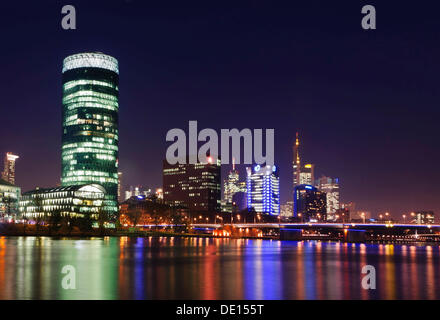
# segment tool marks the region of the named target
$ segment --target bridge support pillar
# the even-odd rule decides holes
[[[365,242],[366,240],[366,232],[363,230],[354,230],[346,229],[344,233],[345,233],[344,240],[347,242]]]
[[[302,229],[294,229],[280,228],[280,240],[302,240]]]

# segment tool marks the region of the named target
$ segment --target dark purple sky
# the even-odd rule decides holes
[[[434,2],[406,5],[400,1],[303,1],[299,4],[264,1],[234,2],[154,2],[127,1],[69,1],[63,4],[75,4],[78,18],[76,31],[63,31],[60,26],[62,1],[3,3],[0,11],[1,49],[1,99],[0,153],[11,151],[20,155],[17,165],[17,183],[25,190],[40,186],[54,186],[60,181],[61,102],[61,67],[64,56],[85,51],[101,51],[116,57],[120,64],[120,166],[124,174],[124,186],[140,184],[155,187],[161,185],[161,167],[167,145],[164,135],[171,128],[187,128],[189,120],[198,120],[199,128],[275,128],[276,162],[280,168],[283,203],[291,198],[291,147],[297,128],[302,136],[302,159],[316,164],[317,173],[340,178],[342,201],[355,201],[359,209],[375,212],[388,210],[395,215],[420,209],[440,210],[439,136],[440,24],[438,7]],[[361,7],[366,4],[377,5],[377,31],[361,30]]]

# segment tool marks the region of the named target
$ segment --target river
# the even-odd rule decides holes
[[[380,244],[354,244],[334,242],[199,238],[151,237],[144,238],[114,237],[83,239],[38,237],[0,237],[0,299],[267,299],[271,300],[286,299],[440,299],[440,246],[428,246]],[[362,268],[366,265],[372,265],[376,271],[376,290],[366,290],[362,288]],[[66,288],[66,276],[70,287]],[[67,273],[61,273],[67,267]]]

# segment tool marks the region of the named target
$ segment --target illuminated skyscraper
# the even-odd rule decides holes
[[[302,221],[309,222],[326,221],[326,194],[320,191],[312,185],[307,185],[299,185],[295,187],[294,196],[294,217],[301,218]]]
[[[122,200],[122,172],[118,172],[118,187],[117,192],[118,202],[122,202],[123,198]]]
[[[255,212],[272,215],[280,215],[280,189],[278,168],[275,166],[265,166],[255,165],[253,168],[247,167],[247,179],[246,183],[247,189],[247,205],[248,209],[254,208]]]
[[[10,152],[9,152],[5,154],[4,165],[4,170],[2,174],[2,179],[9,183],[13,185],[15,185],[15,161],[20,157],[16,155],[15,155]]]
[[[239,173],[235,168],[235,162],[233,158],[233,167],[231,171],[229,173],[227,179],[225,179],[224,184],[224,205],[222,209],[222,211],[227,212],[232,212],[233,201],[233,197],[235,193],[240,192],[245,192],[247,188],[243,188],[239,180]]]
[[[18,213],[18,201],[20,200],[20,196],[21,192],[20,188],[13,185],[7,181],[0,179],[0,220],[5,220],[12,219],[16,217]]]
[[[206,163],[186,164],[170,164],[165,159],[163,163],[163,199],[165,203],[174,206],[178,206],[186,208],[191,212],[207,213],[212,215],[220,212],[221,206],[221,163],[220,159],[215,160],[214,157],[208,156]]]
[[[315,181],[314,178],[314,165],[312,164],[305,164],[300,173],[299,185],[307,184],[309,185],[313,185]]]
[[[117,214],[118,184],[118,90],[119,72],[117,59],[101,53],[81,53],[66,57],[63,62],[62,79],[63,86],[62,139],[62,173],[61,180],[62,186],[93,184],[100,184],[105,188],[106,192],[104,204],[104,210],[111,214]]]
[[[326,193],[327,211],[327,220],[330,221],[334,220],[337,210],[340,209],[339,200],[339,178],[334,179],[327,177],[323,176],[319,179],[318,179],[316,184],[318,189]]]

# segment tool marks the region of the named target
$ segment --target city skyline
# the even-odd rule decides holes
[[[340,76],[323,76],[336,70],[332,63],[325,62],[316,56],[296,53],[292,56],[305,65],[302,69],[289,54],[293,53],[295,41],[304,44],[304,39],[294,31],[296,24],[308,24],[304,18],[292,22],[278,9],[269,17],[275,31],[285,22],[293,37],[281,34],[270,42],[269,35],[262,35],[273,47],[264,48],[266,64],[261,64],[262,57],[238,43],[238,38],[230,38],[238,16],[243,18],[243,12],[223,9],[226,19],[226,32],[208,39],[209,51],[195,42],[206,37],[206,32],[196,26],[207,26],[210,31],[220,31],[215,23],[198,16],[202,12],[213,13],[211,8],[200,8],[189,16],[192,22],[179,31],[171,27],[154,36],[149,45],[144,44],[136,50],[131,43],[126,51],[137,52],[131,57],[124,50],[125,40],[112,44],[112,37],[138,25],[134,22],[105,30],[99,26],[92,32],[79,29],[77,35],[63,33],[56,29],[49,31],[55,42],[63,45],[54,52],[46,52],[44,59],[35,49],[36,59],[41,58],[39,66],[21,53],[28,43],[40,49],[45,43],[37,44],[32,39],[33,31],[19,29],[5,37],[13,47],[5,54],[12,63],[5,68],[5,105],[9,108],[0,134],[8,138],[0,141],[0,153],[12,151],[20,156],[17,166],[16,184],[25,192],[34,188],[56,186],[59,182],[59,120],[61,116],[61,91],[60,67],[63,57],[79,52],[99,50],[116,57],[122,65],[124,93],[121,97],[121,142],[120,171],[124,173],[124,186],[142,184],[161,187],[161,162],[166,151],[165,132],[174,127],[185,127],[188,120],[198,120],[202,126],[221,128],[275,128],[276,163],[280,170],[281,203],[291,200],[291,148],[297,127],[301,135],[302,157],[316,164],[316,177],[323,175],[341,178],[341,202],[354,201],[358,207],[375,213],[389,211],[398,218],[401,213],[422,210],[440,211],[437,195],[435,164],[439,156],[435,134],[436,123],[433,115],[436,99],[432,81],[438,70],[434,67],[418,77],[417,88],[412,90],[412,81],[400,79],[410,76],[422,60],[434,59],[436,51],[397,52],[404,43],[416,47],[419,40],[406,30],[408,38],[397,38],[392,41],[393,48],[386,43],[387,35],[376,41],[360,31],[341,32],[358,51],[347,61],[338,59],[338,49],[329,56],[336,62]],[[250,29],[242,28],[238,31],[244,38],[245,45],[254,50],[259,48]],[[173,45],[161,41],[168,36],[177,45],[182,34],[189,43],[179,54],[172,54]],[[316,38],[305,50],[312,54],[326,34],[317,28],[311,31]],[[173,18],[173,12],[159,8],[153,8],[158,17],[157,24],[161,25]],[[380,50],[388,57],[398,57],[394,64],[384,67],[386,61],[368,51]],[[104,20],[108,17],[93,6],[83,23],[90,24],[94,13]],[[263,8],[256,5],[247,21],[253,27]],[[135,3],[118,6],[140,19],[135,12],[142,5]],[[20,95],[23,76],[33,81],[26,96]],[[356,73],[364,74],[364,78],[355,85],[346,80]],[[221,71],[212,60],[219,60],[224,64],[231,59],[231,66]],[[277,106],[270,118],[260,116],[266,108]],[[36,29],[45,31],[52,20],[37,23]],[[238,57],[227,47],[236,45],[241,50]],[[424,89],[432,92],[431,96],[421,98],[419,92]],[[203,112],[207,108],[217,112],[215,119]],[[427,32],[422,40],[429,43],[435,36]],[[313,10],[306,6],[298,9],[307,16]],[[384,21],[393,36],[392,16],[389,21]],[[381,89],[385,81],[391,82],[389,92]],[[343,38],[335,38],[336,45],[344,46]],[[19,22],[5,21],[9,28],[16,26]],[[43,6],[35,8],[44,18],[45,14]],[[407,187],[409,183],[416,183],[416,192]],[[243,178],[246,166],[237,166]],[[217,53],[211,50],[223,45],[224,50]],[[335,28],[344,26],[349,21],[343,20]],[[222,179],[231,169],[223,168]],[[377,78],[381,80],[372,85],[369,80]],[[168,110],[173,110],[175,114],[170,118]],[[147,75],[146,82],[138,73]],[[187,38],[191,30],[194,40]],[[100,41],[92,42],[101,33]],[[229,86],[230,79],[238,79]],[[345,90],[350,91],[349,97],[345,96]],[[277,16],[283,22],[275,23]],[[192,82],[187,81],[186,76],[191,76]],[[183,23],[176,21],[173,26]],[[277,42],[282,48],[276,49]]]

